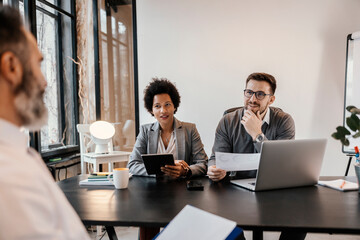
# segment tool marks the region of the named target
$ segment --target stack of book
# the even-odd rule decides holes
[[[113,183],[108,180],[108,178],[107,178],[110,173],[108,172],[103,172],[99,173],[93,173],[90,175],[89,175],[87,179],[83,180],[82,179],[79,183],[80,186],[99,185],[106,185],[113,186]],[[111,177],[112,179],[112,176]]]

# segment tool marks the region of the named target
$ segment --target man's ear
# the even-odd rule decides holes
[[[18,57],[13,53],[9,51],[7,51],[2,54],[0,58],[0,74],[4,80],[5,79],[13,88],[15,88],[21,84],[23,73],[23,67]]]
[[[270,95],[270,100],[269,105],[270,105],[275,101],[275,97],[273,94],[271,97]]]

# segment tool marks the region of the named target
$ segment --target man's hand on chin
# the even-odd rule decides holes
[[[267,110],[260,114],[260,111],[257,111],[256,114],[250,110],[245,110],[244,114],[242,118],[241,123],[244,125],[245,129],[252,138],[254,141],[256,137],[256,136],[262,133],[261,127],[262,125],[263,118],[266,113]]]

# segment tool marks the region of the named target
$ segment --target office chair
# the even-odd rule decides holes
[[[238,109],[242,107],[234,107],[229,109],[228,109],[224,111],[223,116],[234,111],[238,110]]]

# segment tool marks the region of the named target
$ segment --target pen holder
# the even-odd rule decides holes
[[[359,193],[360,191],[360,165],[356,165],[358,164],[354,165],[355,169],[355,174],[356,172],[357,179],[359,186]]]

